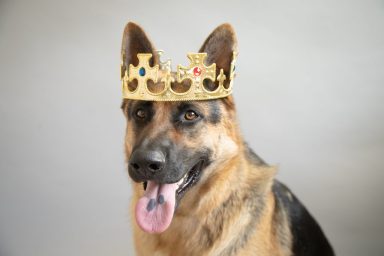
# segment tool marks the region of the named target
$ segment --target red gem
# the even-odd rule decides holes
[[[199,67],[195,67],[193,70],[194,77],[195,76],[200,76],[202,71]]]

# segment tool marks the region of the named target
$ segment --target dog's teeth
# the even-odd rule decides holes
[[[185,182],[186,182],[188,176],[188,172],[177,182],[177,186],[179,187]]]
[[[182,184],[184,180],[185,179],[181,179],[177,182],[177,186],[179,186],[179,188]]]

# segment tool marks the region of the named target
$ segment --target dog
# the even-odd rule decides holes
[[[206,255],[304,255],[323,256],[334,255],[333,250],[319,225],[291,191],[284,185],[275,179],[276,168],[269,165],[253,152],[244,141],[237,122],[234,98],[230,95],[219,99],[171,102],[124,99],[121,107],[127,121],[125,140],[125,152],[128,165],[127,169],[133,185],[132,207],[134,242],[137,255],[170,255],[174,256],[189,255],[197,256]],[[216,71],[222,70],[229,77],[231,60],[237,47],[237,40],[233,28],[227,23],[216,28],[206,39],[199,51],[207,53],[206,64],[216,63]],[[135,23],[129,22],[124,29],[122,48],[123,63],[138,66],[138,53],[151,53],[150,65],[160,64],[160,59],[155,52],[155,48],[142,28]],[[175,90],[183,90],[185,83],[175,83]],[[208,87],[216,85],[211,82]]]

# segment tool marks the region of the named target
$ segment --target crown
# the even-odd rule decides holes
[[[160,58],[164,51],[156,51],[160,64],[151,67],[149,62],[152,57],[151,53],[138,53],[137,56],[139,62],[137,66],[130,64],[128,68],[124,62],[126,56],[122,56],[123,61],[121,65],[121,78],[122,82],[123,98],[130,99],[152,101],[179,101],[202,100],[208,100],[226,97],[232,93],[233,80],[235,77],[235,65],[237,52],[233,52],[233,55],[230,67],[229,79],[225,75],[222,68],[217,76],[216,71],[216,62],[206,67],[205,62],[208,53],[187,53],[190,64],[186,67],[178,64],[176,73],[171,71],[171,60],[169,59],[163,63]],[[171,87],[174,82],[181,83],[189,79],[190,84],[189,88],[184,92],[176,91]],[[204,82],[207,79],[213,82],[217,81],[218,85],[213,91],[205,87]],[[149,80],[157,86],[161,87],[154,91],[148,88]],[[136,79],[136,85],[133,89],[128,86],[132,82]]]

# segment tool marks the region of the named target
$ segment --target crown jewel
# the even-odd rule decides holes
[[[177,101],[200,100],[206,100],[226,97],[232,93],[233,80],[235,76],[235,63],[238,52],[233,52],[233,57],[230,66],[229,79],[225,75],[222,68],[217,76],[216,71],[216,63],[206,66],[204,62],[208,53],[188,53],[187,56],[190,62],[187,67],[180,65],[177,66],[177,72],[171,72],[171,60],[169,59],[163,63],[160,58],[164,51],[157,51],[156,54],[158,55],[160,64],[151,67],[149,62],[152,57],[151,53],[140,53],[136,55],[139,61],[137,66],[130,64],[128,69],[123,61],[121,67],[121,78],[122,82],[123,98],[140,100],[155,101]],[[190,80],[190,87],[186,91],[180,92],[173,89],[172,84],[176,82],[181,83],[187,80]],[[204,80],[209,80],[213,82],[218,81],[218,87],[213,90],[210,90],[204,86]],[[161,86],[154,91],[148,88],[149,81],[156,86]],[[128,85],[136,79],[136,86],[132,90]]]

